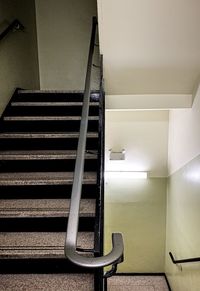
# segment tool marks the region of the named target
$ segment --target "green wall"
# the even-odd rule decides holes
[[[39,89],[39,71],[37,49],[37,42],[35,16],[35,4],[34,0],[0,0],[0,31],[2,31],[17,17],[25,27],[25,32],[19,32],[11,33],[0,42],[0,114],[2,113],[12,95],[13,91],[17,87],[29,89]]]
[[[165,243],[166,223],[166,178],[150,178],[146,180],[128,180],[108,181],[106,185],[105,200],[105,253],[111,249],[111,232],[122,232],[124,237],[125,249],[125,262],[119,265],[118,272],[164,272]]]
[[[166,261],[166,273],[170,284],[173,291],[200,291],[200,263],[193,263],[178,265],[172,264],[168,254],[170,250],[177,259],[196,257],[200,257],[200,155],[194,159],[179,170],[170,176],[168,186],[167,209],[167,228]]]

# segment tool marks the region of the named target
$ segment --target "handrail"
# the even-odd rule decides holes
[[[65,256],[72,262],[82,267],[94,268],[98,268],[110,265],[115,264],[120,260],[123,255],[123,239],[121,233],[116,233],[112,234],[112,239],[113,247],[112,251],[108,254],[104,256],[100,257],[89,257],[83,256],[77,253],[77,238],[79,218],[79,212],[81,196],[82,183],[84,167],[84,161],[86,146],[86,140],[88,123],[88,119],[90,96],[90,91],[93,53],[94,53],[95,40],[97,21],[96,17],[93,17],[93,21],[91,38],[89,52],[85,85],[82,114],[80,129],[80,134],[78,144],[77,155],[76,159],[74,177],[71,197],[70,210],[66,235],[65,244]]]
[[[24,27],[18,19],[16,19],[9,25],[8,26],[0,35],[0,40],[2,40],[9,32],[15,30],[13,29],[18,30],[24,30]]]
[[[200,257],[191,258],[187,259],[183,259],[175,260],[172,253],[170,252],[169,251],[169,255],[171,259],[174,264],[186,263],[195,262],[200,262]]]

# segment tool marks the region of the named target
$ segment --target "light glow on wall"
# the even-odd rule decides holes
[[[105,177],[106,181],[108,179],[119,179],[117,180],[124,179],[147,179],[147,172],[137,171],[106,171],[105,173]]]

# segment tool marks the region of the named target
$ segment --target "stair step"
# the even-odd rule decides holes
[[[21,132],[8,132],[10,133],[4,132],[6,133],[0,133],[0,139],[24,139],[39,139],[48,138],[52,139],[63,138],[79,138],[79,133],[77,132],[56,133],[46,132],[31,133]],[[98,138],[98,133],[94,132],[91,132],[87,133],[87,138]]]
[[[24,217],[22,218],[29,217],[66,217],[69,215],[70,201],[69,199],[29,199],[24,200],[20,199],[15,200],[11,199],[9,200],[0,200],[0,218],[5,218],[12,217],[19,218]],[[82,199],[80,206],[80,217],[95,217],[95,213],[96,199]]]
[[[80,121],[81,119],[81,117],[79,116],[7,116],[3,118],[5,122],[6,121]],[[99,117],[97,116],[89,116],[88,120],[91,121],[98,121],[99,119]]]
[[[39,91],[23,90],[19,90],[12,100],[14,102],[20,101],[21,102],[38,102],[36,101],[43,102],[82,102],[83,100],[83,92],[69,92],[62,91],[64,92],[58,91],[43,91],[45,90]],[[99,101],[99,93],[94,93],[92,92],[90,97],[90,101],[92,102]]]
[[[68,219],[68,217],[17,217],[19,218],[13,217],[5,217],[1,218],[0,216],[0,232],[55,232],[65,232],[67,227]],[[95,228],[95,217],[80,217],[79,222],[79,231],[84,231],[82,232],[88,231],[93,232]]]
[[[30,102],[22,102],[18,101],[20,102],[12,102],[6,109],[5,114],[4,112],[4,117],[15,117],[28,116],[26,117],[33,116],[40,117],[44,116],[49,117],[69,117],[73,116],[76,118],[80,117],[82,114],[82,102],[42,102],[38,101]],[[89,113],[89,118],[96,117],[100,116],[99,115],[99,102],[90,102]]]
[[[55,107],[63,106],[61,107],[65,106],[67,107],[74,106],[83,106],[83,102],[43,102],[37,102],[39,101],[33,102],[23,102],[17,101],[19,102],[11,102],[11,106],[16,107],[25,107],[23,106],[32,107],[47,107],[45,106],[51,107],[57,106]],[[90,102],[89,106],[99,106],[99,102]]]
[[[81,274],[18,274],[20,275],[12,274],[4,274],[0,275],[1,286],[2,290],[9,291],[29,290],[34,291],[42,290],[55,291],[73,291],[77,290],[82,291],[95,291],[94,284],[94,274],[87,274],[83,273]]]
[[[39,257],[41,258],[64,257],[64,249],[65,239],[66,233],[64,232],[12,232],[9,233],[5,232],[0,234],[0,259],[21,258],[35,258]],[[77,247],[84,249],[94,249],[94,232],[79,232],[78,234]]]
[[[11,185],[11,186],[5,185],[7,186],[0,186],[0,195],[1,199],[56,199],[70,199],[71,195],[72,188],[72,184],[67,185],[33,185],[19,185],[16,187]],[[85,199],[95,199],[98,194],[99,193],[97,184],[83,184],[82,187],[82,198]]]
[[[60,150],[35,150],[29,151],[0,151],[0,160],[61,160],[72,159],[76,159],[76,151],[72,151],[68,150],[64,151]],[[89,152],[86,152],[85,157],[85,159],[97,159],[97,151],[93,151]]]
[[[61,137],[62,138],[56,138],[55,135],[52,139],[49,135],[45,135],[45,138],[42,137],[42,135],[38,136],[35,139],[35,135],[26,137],[28,136],[27,135],[22,138],[20,138],[20,136],[12,138],[12,134],[11,133],[11,138],[1,138],[0,136],[0,150],[76,150],[78,145],[78,137],[65,138]],[[96,150],[98,147],[98,138],[94,136],[95,137],[88,137],[86,143],[86,149],[90,151]]]
[[[22,186],[29,185],[67,185],[72,184],[73,180],[73,177],[74,173],[70,172],[43,172],[23,173],[19,172],[21,173],[0,173],[0,186],[19,186],[24,185]],[[97,180],[96,177],[96,173],[92,172],[85,172],[84,175],[83,180],[83,184],[96,184]]]

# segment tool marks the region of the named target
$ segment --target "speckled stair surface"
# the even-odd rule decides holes
[[[83,101],[83,92],[40,91],[16,90],[0,120],[0,290],[39,290],[102,291],[102,278],[103,270],[85,269],[71,262],[66,256],[64,250],[74,174],[75,163],[76,159]],[[103,231],[101,227],[103,212],[101,207],[100,172],[102,168],[100,155],[102,144],[99,139],[102,135],[102,104],[97,93],[91,93],[89,112],[88,128],[86,144],[84,172],[82,183],[82,193],[80,205],[77,246],[77,252],[83,256],[92,257],[102,255],[101,241],[103,241]]]
[[[30,172],[28,173],[0,173],[0,186],[13,185],[13,186],[24,185],[61,185],[72,184],[73,180],[73,173],[67,172],[36,172],[32,173]],[[96,184],[96,173],[84,173],[83,182],[83,184]]]
[[[70,203],[70,199],[28,199],[24,200],[20,199],[15,200],[13,199],[6,200],[1,199],[0,202],[0,218],[9,217],[66,217],[69,215]],[[96,201],[95,199],[82,199],[80,206],[80,217],[95,217],[95,213]]]
[[[2,132],[4,133],[0,133],[0,139],[39,139],[41,138],[46,139],[44,138],[50,139],[71,138],[79,138],[79,133],[75,132],[66,132],[62,133],[54,132],[55,133],[47,132],[41,132],[33,133],[35,132],[30,133],[22,132]],[[95,133],[91,132],[87,134],[87,137],[96,138],[98,137],[98,134],[94,132]]]
[[[123,273],[119,275],[117,275],[117,274],[107,280],[107,290],[110,291],[169,291],[168,286],[166,280],[164,276],[150,276],[152,275],[147,276],[143,275],[139,276],[135,275],[123,275]]]
[[[63,232],[19,232],[15,233],[14,231],[10,233],[0,233],[0,259],[21,258],[64,258],[64,253],[65,233]],[[77,247],[85,249],[94,249],[94,232],[79,232],[78,235]],[[89,255],[94,255],[90,251]],[[88,255],[88,253],[85,254]]]
[[[94,276],[91,274],[87,274],[83,273],[81,274],[27,274],[13,275],[15,274],[9,275],[0,275],[1,291],[19,291],[23,290],[23,291],[27,290],[32,291],[72,291],[94,291]]]
[[[3,150],[5,151],[0,151],[0,159],[3,160],[46,160],[75,159],[76,157],[76,151],[64,150],[43,150],[15,151],[9,151]],[[85,153],[85,159],[97,159],[97,151],[90,151]]]

